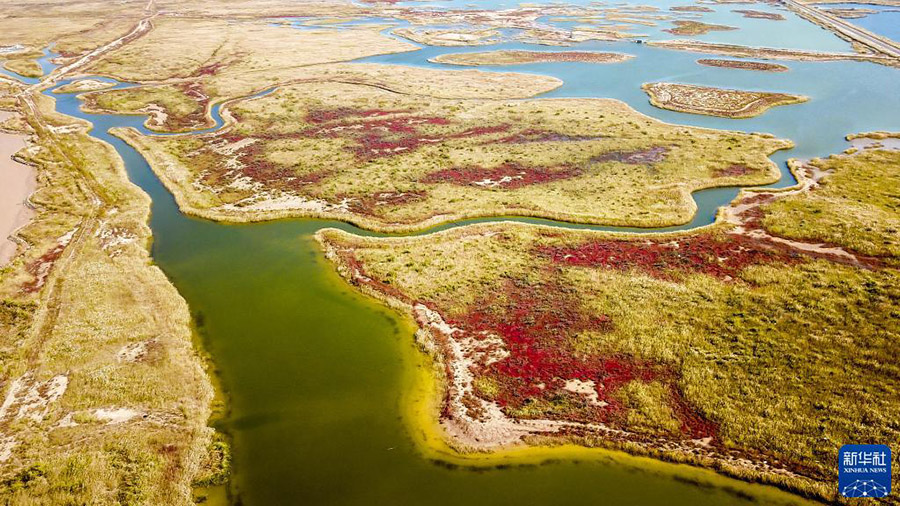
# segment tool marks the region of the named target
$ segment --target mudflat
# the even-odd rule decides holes
[[[36,181],[33,169],[12,159],[12,155],[25,146],[24,137],[0,132],[0,234],[4,238],[0,243],[0,266],[5,265],[15,254],[18,245],[8,237],[17,229],[29,221],[34,212],[25,205],[25,200],[35,190]],[[0,111],[0,123],[12,116],[12,113]]]

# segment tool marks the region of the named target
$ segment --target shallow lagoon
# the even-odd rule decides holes
[[[891,39],[895,41],[900,41],[900,7],[894,6],[879,5],[862,3],[845,3],[843,4],[829,4],[821,6],[823,8],[851,8],[873,10],[878,12],[859,18],[846,19],[846,21],[868,30],[874,33]]]
[[[143,117],[90,115],[78,111],[78,101],[73,95],[59,95],[57,110],[94,121],[94,136],[111,143],[124,159],[130,178],[152,197],[153,256],[190,304],[205,345],[229,394],[230,413],[215,424],[234,437],[235,491],[243,504],[424,504],[527,504],[536,502],[560,504],[645,504],[666,501],[673,504],[750,504],[753,498],[790,503],[796,499],[775,489],[730,480],[706,471],[598,451],[591,461],[568,460],[567,453],[531,456],[532,464],[518,466],[515,459],[498,467],[463,469],[424,457],[418,444],[422,427],[409,418],[408,406],[424,401],[409,394],[421,390],[430,370],[411,342],[413,329],[406,320],[352,291],[334,272],[311,237],[315,231],[328,225],[357,233],[366,233],[346,224],[314,220],[290,220],[254,225],[223,225],[184,216],[137,151],[105,131],[112,126],[140,126]]]
[[[433,462],[421,452],[421,420],[412,420],[408,410],[427,377],[428,366],[413,347],[410,322],[357,294],[335,275],[311,237],[316,230],[328,226],[365,234],[351,225],[315,220],[291,220],[252,225],[222,225],[181,215],[172,198],[133,149],[105,132],[111,126],[140,126],[144,118],[83,114],[73,95],[56,95],[59,111],[95,122],[94,135],[110,143],[123,155],[130,178],[152,196],[153,256],[190,304],[206,347],[229,395],[230,412],[215,424],[234,438],[234,492],[243,504],[327,503],[332,504],[525,504],[738,504],[800,500],[773,489],[723,478],[706,471],[598,451],[594,460],[575,462],[568,453],[550,454],[550,464],[468,469]],[[767,132],[796,140],[797,148],[773,157],[780,163],[790,156],[820,156],[846,148],[843,136],[856,131],[900,128],[900,117],[888,92],[900,74],[897,70],[864,63],[789,63],[791,73],[771,74],[696,66],[698,55],[624,43],[585,43],[577,48],[634,53],[638,58],[620,65],[545,64],[484,69],[536,72],[558,76],[567,84],[545,96],[562,97],[602,96],[621,99],[645,114],[673,123]],[[794,92],[813,97],[807,104],[777,108],[752,120],[729,120],[664,111],[651,107],[639,84],[659,80]],[[701,209],[691,227],[711,222],[716,208],[734,198],[735,188],[696,193]],[[432,66],[427,59],[437,54],[486,48],[426,48],[417,52],[371,58],[364,61]],[[832,37],[820,29],[817,36]],[[788,175],[779,184],[792,183]],[[863,70],[866,80],[855,78]]]

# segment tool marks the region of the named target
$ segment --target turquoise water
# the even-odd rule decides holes
[[[58,53],[54,53],[51,46],[43,50],[43,56],[37,60],[43,71],[43,76],[47,76],[51,71],[57,67],[50,61],[58,56]],[[22,76],[14,72],[7,70],[0,65],[0,74],[3,74],[18,80],[27,84],[35,84],[40,82],[41,78],[33,78]]]
[[[232,502],[243,504],[517,504],[673,504],[677,505],[774,503],[791,498],[768,487],[750,485],[681,466],[648,463],[640,460],[551,461],[539,466],[510,466],[477,470],[437,463],[423,457],[414,443],[401,408],[410,370],[416,367],[410,329],[401,318],[356,293],[336,276],[311,237],[321,227],[336,227],[358,234],[368,233],[340,222],[313,220],[286,220],[254,225],[225,225],[182,216],[172,198],[136,151],[106,131],[113,126],[131,126],[148,134],[140,117],[84,114],[74,95],[53,95],[61,112],[94,122],[92,135],[113,145],[122,157],[130,178],[152,197],[153,257],[189,303],[229,398],[230,412],[216,425],[233,437],[235,473],[232,486]],[[558,76],[566,83],[545,97],[613,97],[624,101],[641,112],[672,123],[747,131],[764,131],[795,140],[797,147],[772,158],[782,166],[788,156],[820,156],[845,149],[844,134],[865,130],[900,129],[900,114],[893,92],[899,71],[866,63],[788,63],[792,71],[777,75],[695,65],[696,55],[622,42],[581,44],[578,49],[622,51],[637,55],[632,62],[610,65],[548,64],[485,68],[489,71],[521,71]],[[640,89],[642,82],[663,80],[807,94],[810,103],[778,108],[751,120],[728,120],[653,109]],[[733,198],[737,189],[715,189],[695,193],[700,211],[687,228],[710,223],[716,209]],[[426,48],[416,52],[370,58],[363,61],[446,68],[426,61],[437,54],[485,48]],[[804,36],[803,44],[831,44],[831,35],[818,29]],[[506,44],[498,47],[542,49],[546,47]],[[222,121],[217,106],[212,114],[218,124]],[[776,186],[793,182],[787,174]]]
[[[900,6],[889,6],[860,3],[847,3],[843,4],[831,4],[819,6],[822,8],[856,8],[873,10],[878,12],[860,18],[846,19],[845,21],[856,25],[875,33],[891,39],[895,41],[900,41]]]
[[[652,40],[686,39],[704,42],[797,49],[844,52],[852,51],[850,44],[818,26],[807,22],[785,8],[764,3],[742,4],[702,4],[714,10],[708,13],[681,13],[668,11],[669,6],[690,5],[690,2],[669,1],[663,2],[654,1],[647,4],[659,7],[661,11],[648,13],[650,15],[664,15],[673,16],[672,20],[647,20],[657,25],[651,26],[635,24],[626,33],[641,35],[641,39]],[[739,28],[726,31],[712,31],[705,34],[690,36],[676,35],[664,31],[674,27],[673,20],[699,20],[705,23]],[[781,14],[786,19],[779,21],[750,18],[746,18],[734,10],[753,10]],[[538,20],[551,25],[572,29],[578,26],[591,26],[581,21],[553,22],[553,15]],[[606,23],[618,25],[623,23],[616,21],[610,21]],[[621,14],[627,17],[628,13]]]
[[[897,69],[869,63],[853,62],[779,62],[790,67],[790,72],[770,73],[702,66],[695,61],[708,55],[668,50],[627,42],[586,42],[568,49],[624,52],[637,57],[624,63],[606,64],[547,63],[510,66],[478,67],[482,70],[502,72],[522,72],[554,76],[564,80],[561,87],[541,96],[542,98],[599,97],[620,99],[642,113],[670,123],[749,132],[765,132],[793,140],[797,144],[795,149],[778,153],[771,158],[780,164],[790,157],[807,158],[839,152],[846,148],[844,137],[850,133],[874,130],[895,130],[900,128],[900,116],[892,105],[897,103],[897,80],[900,74]],[[794,93],[810,97],[810,101],[802,104],[774,108],[758,117],[738,120],[680,113],[654,108],[640,87],[642,83],[661,81],[755,90]],[[485,51],[485,47],[426,47],[418,51],[370,57],[359,61],[448,69],[461,68],[456,66],[430,63],[429,59],[441,54]],[[490,49],[519,49],[548,50],[544,47],[515,43],[489,46]],[[787,176],[781,184],[792,183]]]

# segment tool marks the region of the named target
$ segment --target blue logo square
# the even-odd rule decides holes
[[[878,498],[888,496],[891,492],[891,449],[886,445],[859,445],[849,444],[841,447],[839,451],[838,461],[839,473],[839,493],[845,497],[871,497]]]

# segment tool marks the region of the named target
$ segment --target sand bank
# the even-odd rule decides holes
[[[0,132],[0,238],[0,266],[5,265],[16,254],[17,244],[9,238],[10,234],[29,221],[33,214],[32,210],[25,205],[25,200],[35,190],[36,182],[34,170],[29,166],[16,162],[10,157],[25,146],[24,136],[9,134]],[[12,116],[11,112],[0,111],[0,123]]]

